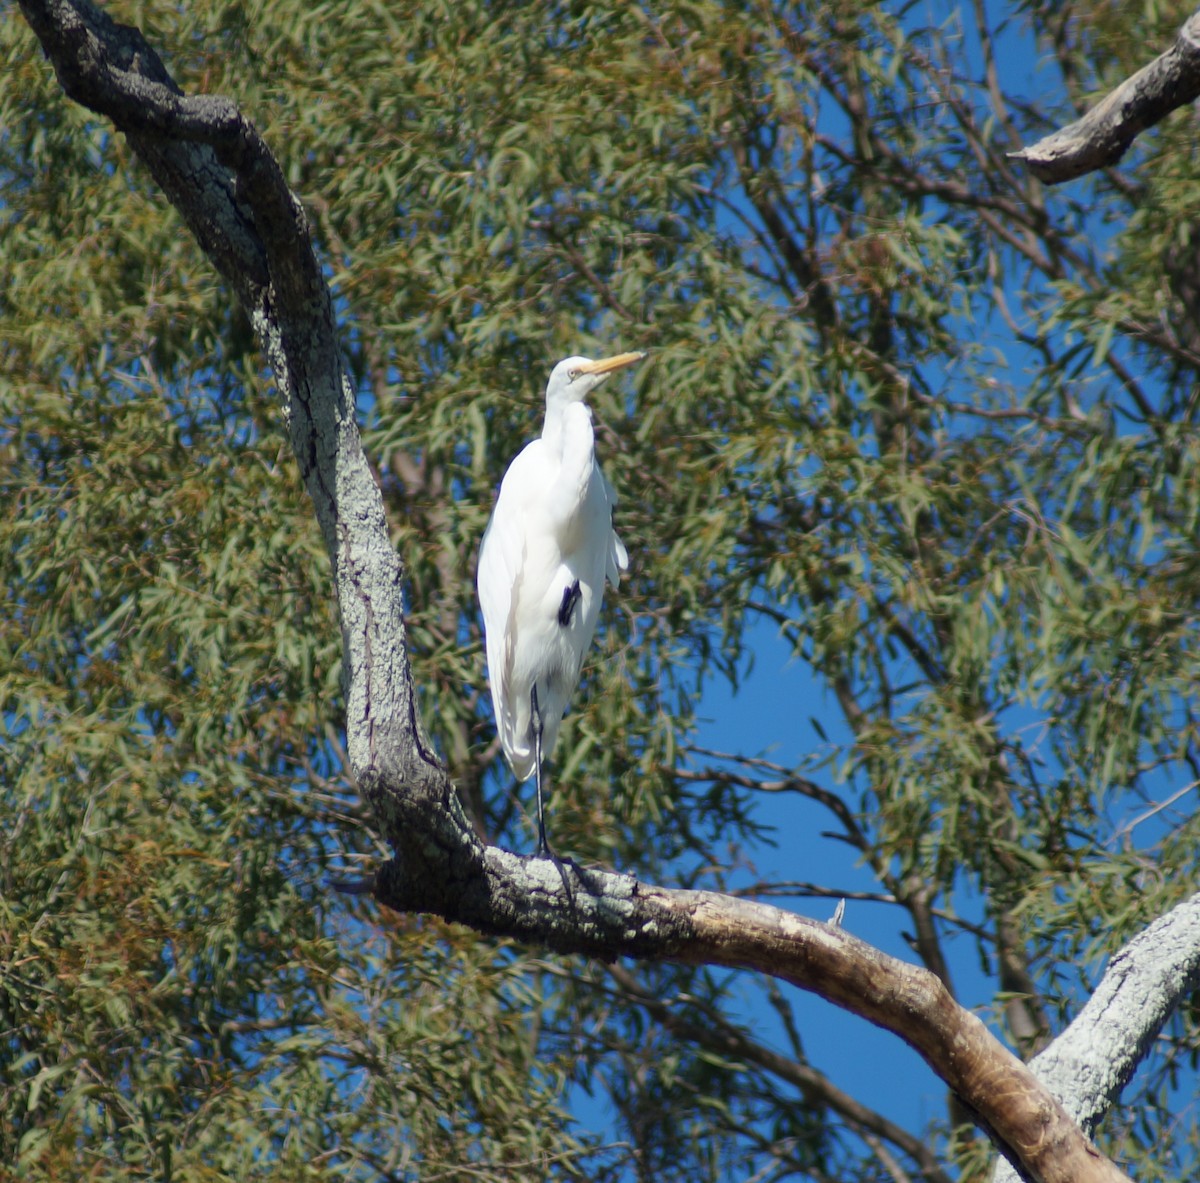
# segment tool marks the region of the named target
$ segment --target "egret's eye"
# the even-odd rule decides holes
[[[576,369],[571,369],[568,374],[568,378],[571,383],[577,380],[580,375],[580,370]]]

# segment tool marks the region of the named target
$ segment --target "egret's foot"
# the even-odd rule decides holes
[[[550,861],[557,869],[569,902],[573,909],[575,905],[575,895],[565,865],[572,860],[563,860],[550,848],[543,835],[540,839],[534,855],[535,859]]]
[[[542,806],[542,790],[541,779],[539,775],[537,784],[538,810],[538,839],[534,857],[541,859],[548,859],[556,861],[556,856],[551,849],[547,839]]]

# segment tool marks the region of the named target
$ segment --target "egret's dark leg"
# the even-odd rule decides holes
[[[581,598],[581,591],[580,582],[577,578],[572,584],[564,589],[562,600],[557,615],[558,623],[563,627],[569,626],[575,606]]]
[[[544,724],[538,703],[536,684],[531,688],[531,711],[533,735],[535,751],[535,769],[538,823],[538,842],[536,857],[542,858],[553,857],[547,841],[544,822],[542,772],[543,753],[542,746]]]
[[[574,893],[562,861],[549,846],[546,836],[544,821],[542,771],[543,751],[542,747],[544,723],[538,703],[536,684],[531,688],[531,709],[533,736],[535,751],[535,772],[537,795],[538,823],[538,844],[535,857],[549,859],[557,868],[569,901],[574,907]]]

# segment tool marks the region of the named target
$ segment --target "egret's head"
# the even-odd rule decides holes
[[[579,357],[568,358],[558,363],[551,372],[546,391],[547,407],[560,406],[582,401],[612,373],[640,361],[645,355],[640,352],[631,352],[596,360]]]

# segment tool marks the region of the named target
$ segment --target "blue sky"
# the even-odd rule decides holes
[[[773,624],[761,620],[750,632],[755,666],[734,694],[725,682],[714,679],[704,695],[697,745],[761,755],[786,766],[798,765],[824,742],[806,721],[816,715],[831,742],[849,741],[837,703],[803,662],[793,657]],[[785,988],[795,1010],[797,1024],[811,1062],[840,1087],[910,1129],[917,1130],[930,1118],[944,1118],[946,1089],[918,1055],[897,1037],[802,990]],[[853,891],[879,893],[880,885],[847,844],[821,835],[833,827],[829,812],[809,799],[793,794],[763,794],[755,815],[776,829],[778,846],[763,846],[753,854],[758,879],[774,882],[802,880]],[[917,960],[902,935],[907,914],[891,904],[849,900],[841,926],[884,952],[911,963]],[[989,999],[993,989],[978,971],[974,954],[953,966],[960,998],[967,1005]],[[818,920],[830,920],[837,901],[809,898],[769,901]],[[777,1027],[774,1014],[765,1007],[745,1017],[758,1029]],[[832,778],[816,776],[824,788],[838,789]]]

